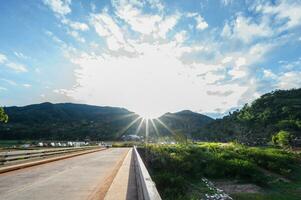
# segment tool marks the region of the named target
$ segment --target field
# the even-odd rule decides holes
[[[246,199],[267,200],[301,200],[301,158],[300,154],[289,151],[268,147],[249,147],[238,144],[230,143],[198,143],[196,144],[168,145],[148,145],[141,148],[139,150],[163,199],[188,199],[218,199],[223,196],[223,199],[235,199],[242,200]]]
[[[0,149],[2,148],[6,148],[15,146],[19,146],[23,144],[35,142],[31,140],[0,140]]]

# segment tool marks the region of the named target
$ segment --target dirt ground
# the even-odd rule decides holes
[[[216,181],[214,183],[217,188],[221,189],[227,193],[229,194],[238,193],[259,193],[261,192],[261,188],[258,186],[254,184],[246,184],[238,183],[235,181]]]

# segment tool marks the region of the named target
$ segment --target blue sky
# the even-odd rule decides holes
[[[18,0],[12,0],[0,3],[0,106],[24,105],[48,101],[53,102],[71,102],[124,107],[145,116],[155,117],[167,112],[173,112],[187,109],[208,114],[215,117],[221,116],[231,110],[238,108],[265,93],[277,89],[301,88],[301,0],[271,1],[249,0],[244,1],[226,0],[165,0],[46,0],[29,0],[25,2]]]

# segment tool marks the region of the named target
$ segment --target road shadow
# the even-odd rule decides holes
[[[138,200],[138,190],[136,178],[135,168],[134,151],[135,150],[132,150],[132,154],[130,162],[129,176],[128,183],[127,193],[126,196],[126,200]]]

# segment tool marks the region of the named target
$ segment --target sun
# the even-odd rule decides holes
[[[145,111],[136,111],[135,113],[137,114],[144,119],[155,119],[160,117],[161,115],[162,117],[162,113],[161,112],[157,112],[144,110]]]

